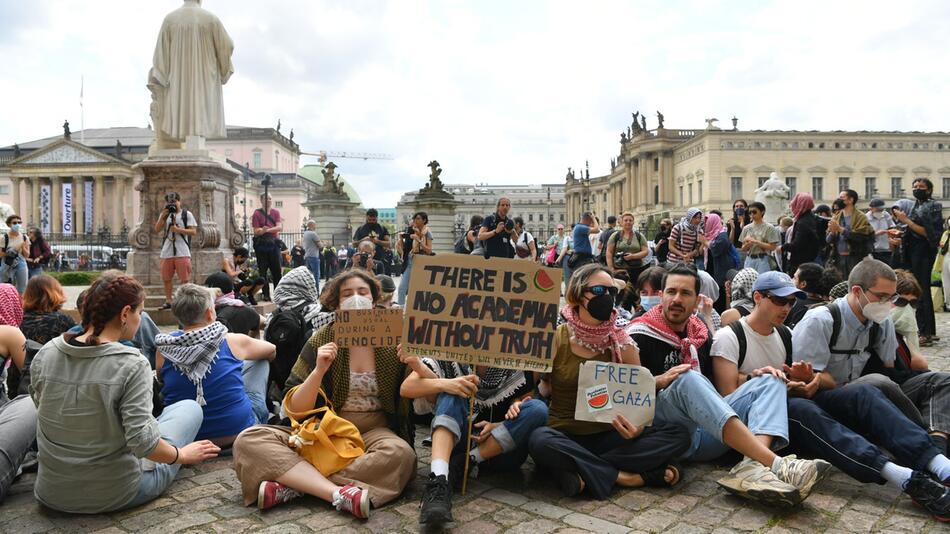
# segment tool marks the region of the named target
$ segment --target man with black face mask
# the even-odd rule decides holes
[[[916,201],[910,213],[905,213],[900,210],[894,210],[894,215],[900,223],[908,225],[903,237],[904,260],[921,286],[924,297],[920,301],[916,316],[919,328],[921,345],[928,346],[936,339],[936,327],[932,299],[930,298],[931,272],[936,256],[942,231],[942,204],[932,200],[933,184],[928,178],[918,178],[913,183],[913,194]]]

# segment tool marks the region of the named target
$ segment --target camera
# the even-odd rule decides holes
[[[166,193],[164,198],[166,203],[165,209],[171,214],[177,213],[178,209],[176,203],[176,201],[180,200],[180,195],[176,192],[170,192]]]
[[[510,231],[514,229],[514,222],[510,219],[508,219],[505,224],[505,230]]]
[[[366,267],[368,263],[369,254],[365,252],[363,252],[358,254],[359,258],[358,259],[358,264],[362,267]]]

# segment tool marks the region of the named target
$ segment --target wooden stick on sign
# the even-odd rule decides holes
[[[463,472],[463,477],[461,493],[462,497],[466,495],[468,477],[469,473],[470,461],[471,456],[472,432],[474,415],[474,407],[475,395],[473,394],[470,398],[470,402],[468,418],[468,429],[465,458],[465,464]]]

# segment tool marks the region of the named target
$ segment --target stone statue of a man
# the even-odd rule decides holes
[[[231,60],[233,43],[219,19],[214,15],[201,7],[201,0],[185,0],[183,5],[166,16],[159,32],[147,85],[152,94],[151,115],[156,131],[156,148],[179,148],[188,136],[200,136],[206,138],[226,138],[222,85],[226,83],[233,72]]]
[[[784,214],[788,203],[788,196],[790,189],[778,176],[777,172],[771,172],[768,180],[765,181],[762,186],[755,190],[755,199],[766,206],[766,213],[770,220],[777,220],[776,218]]]

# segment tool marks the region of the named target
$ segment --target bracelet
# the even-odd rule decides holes
[[[171,465],[177,464],[178,460],[179,460],[180,450],[177,446],[171,445],[175,448],[176,454],[176,455],[173,461],[168,464]]]

